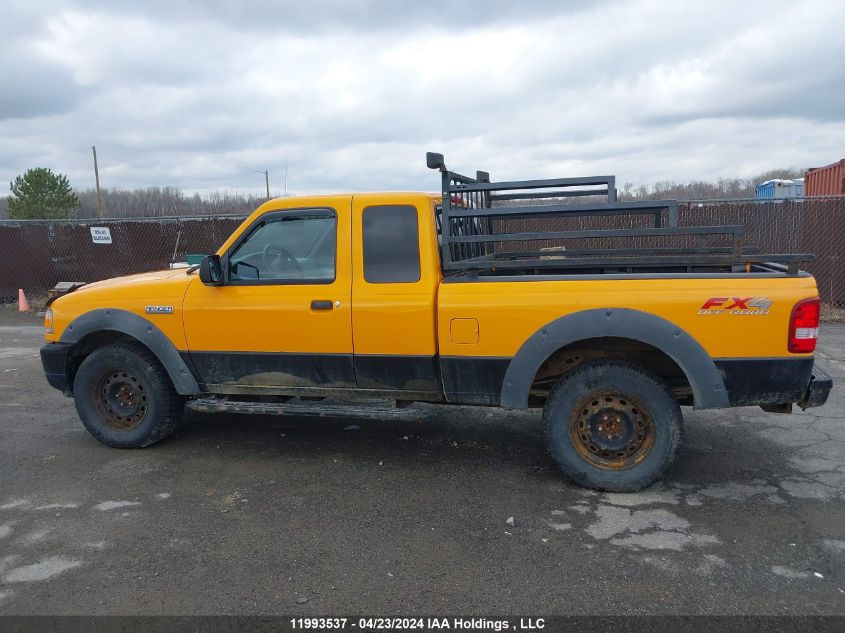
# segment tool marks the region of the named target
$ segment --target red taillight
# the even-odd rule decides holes
[[[788,350],[792,353],[810,353],[815,350],[819,332],[820,312],[820,299],[816,297],[798,302],[793,308],[789,325]]]

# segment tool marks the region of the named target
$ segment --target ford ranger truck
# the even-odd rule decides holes
[[[581,486],[610,491],[636,491],[657,481],[677,457],[682,437],[682,406],[709,409],[756,405],[773,412],[824,405],[833,383],[813,361],[821,311],[815,279],[798,267],[812,255],[765,254],[743,243],[742,226],[685,226],[674,200],[618,202],[613,176],[494,182],[482,171],[471,177],[448,170],[440,154],[429,153],[428,166],[441,172],[441,193],[361,193],[282,198],[263,203],[200,267],[146,273],[87,284],[55,300],[49,307],[41,356],[48,383],[74,399],[80,420],[98,441],[117,448],[147,447],[175,430],[186,406],[203,411],[291,412],[291,405],[320,407],[320,399],[339,397],[522,409],[541,408],[547,448],[564,475]]]

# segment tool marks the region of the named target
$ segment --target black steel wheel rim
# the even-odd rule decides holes
[[[584,397],[574,409],[569,421],[570,441],[580,456],[594,466],[609,470],[623,470],[641,463],[650,452],[655,440],[655,422],[651,413],[641,402],[630,396],[610,391],[599,391]]]
[[[123,369],[104,372],[93,382],[91,396],[102,422],[111,429],[119,431],[130,431],[138,427],[144,419],[148,410],[148,392],[142,380],[131,371]]]

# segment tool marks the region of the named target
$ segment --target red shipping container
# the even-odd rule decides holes
[[[812,168],[806,172],[804,182],[804,196],[811,196],[840,195],[845,195],[845,158],[835,163],[819,168]]]

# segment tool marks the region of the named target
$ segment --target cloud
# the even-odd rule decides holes
[[[40,54],[31,37],[33,31],[37,26],[37,16],[28,9],[15,12],[14,2],[9,11],[13,18],[0,21],[0,90],[0,121],[11,119],[39,117],[71,110],[81,97],[82,92],[69,73]]]
[[[0,69],[0,86],[6,87],[0,90],[0,120],[37,117],[69,111],[77,104],[82,95],[80,87],[74,83],[71,77],[59,69],[46,64],[41,64],[0,47],[0,55],[4,65]]]
[[[469,1],[441,0],[322,0],[311,2],[296,0],[205,0],[200,2],[176,3],[169,0],[147,0],[142,8],[131,3],[120,6],[108,0],[94,0],[75,4],[81,8],[135,15],[153,16],[158,21],[189,23],[205,22],[218,23],[235,30],[280,33],[314,33],[321,36],[326,33],[342,31],[366,34],[391,31],[405,33],[416,28],[433,27],[459,32],[473,25],[488,25],[532,20],[541,21],[550,15],[569,14],[604,3],[608,0],[529,0],[518,4],[510,0]]]
[[[820,1],[678,3],[665,0],[618,2],[341,2],[149,2],[142,5],[76,0],[36,11],[23,2],[12,2],[0,31],[0,139],[0,181],[37,164],[65,172],[78,189],[93,186],[90,145],[97,144],[104,187],[171,185],[190,191],[263,188],[263,178],[237,165],[270,170],[271,189],[279,191],[286,162],[292,192],[389,189],[436,189],[439,181],[422,163],[425,150],[444,151],[450,165],[460,170],[489,169],[495,179],[612,173],[622,182],[640,183],[749,175],[769,168],[824,164],[840,158],[845,144],[845,66],[828,61],[844,57],[845,41],[839,34],[845,7]]]

